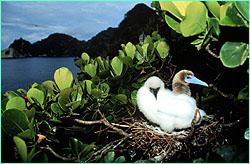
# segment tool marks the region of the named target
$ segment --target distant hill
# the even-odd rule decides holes
[[[51,57],[58,56],[80,56],[82,52],[86,52],[90,55],[94,57],[99,56],[115,56],[120,48],[122,43],[126,44],[129,41],[137,45],[139,35],[143,32],[146,34],[151,34],[155,30],[157,25],[159,21],[159,17],[156,15],[155,11],[144,4],[137,4],[134,8],[127,12],[117,28],[112,28],[110,27],[106,30],[100,32],[94,37],[87,41],[81,41],[69,35],[59,33],[55,33],[50,35],[46,38],[32,44],[29,42],[21,38],[13,42],[9,47],[9,49],[2,51],[2,58],[23,57],[28,57],[47,56]]]

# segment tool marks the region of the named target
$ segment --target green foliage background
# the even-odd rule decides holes
[[[106,58],[100,57],[92,58],[90,54],[83,52],[80,58],[76,59],[75,63],[81,70],[75,78],[68,68],[63,67],[56,70],[54,76],[54,81],[46,81],[41,84],[36,83],[29,86],[29,90],[19,89],[18,94],[12,91],[4,92],[1,104],[1,120],[4,138],[2,140],[2,151],[6,146],[10,150],[16,147],[15,157],[18,162],[44,162],[59,161],[42,148],[44,143],[59,152],[63,156],[67,158],[75,157],[79,160],[85,162],[123,162],[128,161],[123,154],[115,153],[115,151],[108,147],[96,156],[95,153],[103,147],[105,143],[102,138],[110,134],[102,132],[97,135],[93,132],[104,129],[103,125],[97,126],[83,126],[72,121],[76,118],[81,120],[92,121],[101,119],[98,111],[104,114],[105,118],[110,122],[114,123],[126,118],[130,118],[139,119],[136,104],[136,95],[137,91],[148,77],[155,75],[160,76],[169,86],[172,74],[176,68],[183,67],[181,66],[172,64],[171,60],[176,57],[171,45],[179,43],[186,38],[193,40],[188,43],[190,47],[195,46],[198,52],[206,52],[206,55],[211,55],[222,62],[218,63],[228,69],[236,69],[247,63],[248,55],[248,43],[234,41],[220,40],[221,28],[224,26],[229,26],[235,28],[249,28],[248,1],[226,2],[218,2],[214,1],[202,2],[181,2],[163,1],[161,2],[153,1],[151,5],[155,8],[164,26],[168,25],[171,35],[166,36],[166,32],[160,26],[151,34],[146,36],[145,40],[135,45],[130,42],[121,45],[121,48],[116,56],[111,59],[107,56]],[[236,153],[237,148],[230,150],[234,147],[225,144],[224,146],[208,152],[216,154],[226,162],[244,161],[245,157],[241,157]],[[204,108],[211,105],[213,101],[218,99],[213,90],[209,88],[202,91],[201,103]],[[236,103],[242,100],[248,100],[248,83],[244,81],[244,86],[239,90],[237,95],[233,96],[237,98]],[[37,141],[37,134],[45,135],[47,139],[40,144]],[[222,155],[229,152],[233,152],[239,158],[227,158]],[[218,43],[222,46],[217,48],[218,54],[216,54],[209,48]],[[206,160],[203,155],[192,162],[205,161],[209,161],[208,154]],[[112,135],[106,142],[110,141],[118,136]],[[12,144],[6,145],[7,140],[9,143],[11,138]],[[243,70],[247,74],[247,70]]]

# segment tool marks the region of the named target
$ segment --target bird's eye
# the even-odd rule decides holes
[[[191,75],[186,75],[188,76],[185,78],[190,79],[193,77]]]

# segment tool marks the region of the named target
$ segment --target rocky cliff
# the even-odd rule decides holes
[[[47,56],[51,57],[56,56],[80,56],[82,52],[86,52],[93,57],[98,56],[115,56],[120,48],[122,43],[126,44],[129,41],[137,45],[139,35],[143,32],[146,34],[151,34],[155,30],[157,25],[159,21],[159,17],[156,15],[155,11],[144,4],[137,4],[134,8],[127,12],[117,28],[112,28],[110,27],[106,30],[102,31],[88,41],[81,41],[71,36],[64,34],[57,33],[49,35],[48,37],[32,44],[29,42],[21,38],[13,42],[8,48],[13,48],[11,52],[15,52],[15,54],[3,54],[7,51],[2,51],[2,57],[14,57]]]

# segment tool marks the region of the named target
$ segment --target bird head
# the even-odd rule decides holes
[[[190,96],[191,96],[191,92],[189,86],[188,86],[190,83],[195,84],[206,86],[208,86],[208,84],[202,81],[195,77],[193,72],[188,70],[181,70],[174,76],[172,84],[172,88],[174,93],[177,94],[186,94]]]
[[[206,86],[208,86],[208,84],[202,81],[195,77],[193,72],[188,70],[182,70],[180,71],[174,76],[173,80],[173,84],[176,83],[180,83],[187,86],[187,85],[191,84],[189,83],[196,84]]]
[[[157,94],[159,90],[164,89],[164,85],[163,81],[159,78],[155,76],[153,76],[148,79],[147,80],[144,85],[146,88],[150,90],[150,91],[155,97],[157,100]]]

